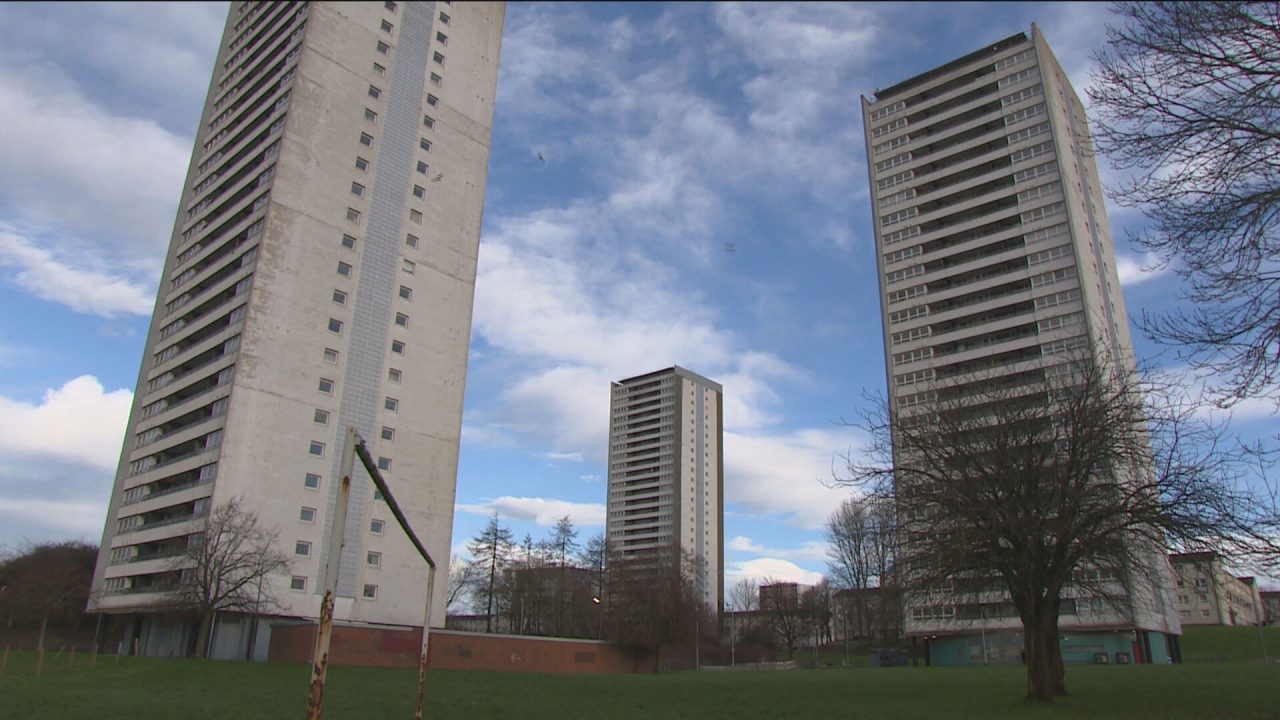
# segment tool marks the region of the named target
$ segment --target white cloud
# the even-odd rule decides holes
[[[504,496],[479,504],[456,504],[457,511],[480,515],[491,515],[496,512],[503,518],[532,521],[542,526],[552,526],[564,516],[569,516],[576,527],[604,526],[607,511],[602,503],[579,503],[552,499]]]
[[[1132,286],[1159,277],[1168,271],[1167,266],[1161,264],[1159,257],[1152,253],[1148,253],[1140,259],[1125,255],[1116,254],[1116,268],[1119,280],[1122,286]]]
[[[825,562],[828,558],[826,542],[814,541],[805,542],[801,547],[788,549],[764,547],[746,536],[739,535],[731,539],[725,548],[735,551],[749,553],[755,555],[786,559],[794,559],[815,562]]]
[[[55,257],[50,251],[33,246],[30,241],[0,223],[0,267],[8,267],[16,270],[13,280],[15,284],[40,298],[63,305],[79,312],[111,317],[121,314],[149,315],[153,308],[153,293],[127,277],[107,272],[78,269]]]
[[[114,470],[118,460],[125,426],[132,401],[132,392],[122,389],[106,392],[97,379],[90,375],[83,375],[65,383],[61,388],[47,390],[40,405],[35,405],[0,397],[0,451],[23,456],[44,456],[79,463],[103,470]]]
[[[549,452],[542,455],[546,459],[557,462],[574,462],[579,463],[584,462],[584,457],[582,452]]]
[[[105,497],[99,502],[71,500],[50,500],[16,499],[0,497],[0,518],[8,517],[7,523],[16,523],[24,520],[29,521],[33,518],[38,518],[43,526],[62,534],[73,533],[86,537],[95,537],[102,532],[104,519],[106,515],[107,505]]]
[[[751,578],[760,583],[767,580],[798,583],[812,585],[820,581],[823,577],[821,573],[805,569],[787,560],[776,558],[765,557],[741,562],[727,563],[725,573],[725,587],[732,587],[744,578]]]
[[[821,430],[802,430],[787,435],[769,436],[725,433],[725,485],[726,501],[756,517],[781,516],[798,526],[811,529],[821,528],[830,514],[852,491],[847,488],[829,486],[833,479],[833,463],[838,453],[848,452],[854,441],[853,434]]]

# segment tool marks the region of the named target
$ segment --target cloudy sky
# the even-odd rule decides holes
[[[454,546],[460,549],[495,509],[517,534],[541,538],[558,517],[569,514],[585,538],[602,530],[609,381],[679,363],[725,386],[726,581],[748,574],[811,581],[826,568],[822,521],[849,490],[829,486],[834,459],[858,441],[839,421],[859,416],[864,391],[883,392],[884,374],[859,97],[1038,23],[1082,95],[1109,10],[1086,3],[634,4],[509,4],[491,151],[459,474]],[[98,542],[161,266],[225,14],[226,4],[2,3],[0,18],[0,546],[63,537]],[[1122,243],[1117,251],[1129,314],[1168,306],[1178,282]],[[1108,207],[1117,238],[1142,218]],[[1138,336],[1140,357],[1171,363]],[[1266,411],[1236,421],[1266,423]]]

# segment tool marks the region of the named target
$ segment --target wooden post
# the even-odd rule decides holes
[[[133,656],[137,657],[140,655],[139,650],[139,639],[134,637],[133,644]]]
[[[428,658],[429,630],[431,616],[435,574],[435,567],[432,563],[428,568],[428,578],[422,637],[418,675],[418,686],[415,710],[415,720],[422,720],[425,695],[425,687]]]
[[[330,650],[335,599],[339,575],[341,555],[344,546],[346,521],[355,453],[355,427],[348,427],[343,448],[342,465],[343,474],[339,488],[335,511],[330,523],[330,539],[324,577],[324,591],[312,660],[312,678],[306,714],[306,720],[320,720],[322,713],[322,703]]]
[[[36,675],[37,677],[41,676],[43,667],[44,657],[44,651],[43,647],[37,647],[37,656]]]
[[[75,652],[75,648],[73,644],[69,656],[68,666],[68,670],[74,670]]]

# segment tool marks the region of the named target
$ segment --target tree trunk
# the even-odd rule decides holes
[[[203,611],[197,629],[196,645],[195,656],[201,658],[206,657],[208,649],[208,636],[212,620],[212,611]]]
[[[1053,630],[1056,619],[1047,618],[1042,614],[1035,614],[1030,622],[1024,623],[1024,649],[1027,677],[1027,690],[1026,699],[1030,701],[1051,702],[1055,696],[1053,664],[1051,658],[1050,640],[1056,642]]]
[[[1059,633],[1056,621],[1056,612],[1049,631],[1051,636],[1046,648],[1048,652],[1052,687],[1054,696],[1067,696],[1065,685],[1065,668],[1063,664]]]

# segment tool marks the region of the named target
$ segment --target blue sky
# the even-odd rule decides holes
[[[745,575],[812,581],[826,567],[821,522],[849,490],[827,487],[835,457],[858,442],[839,420],[858,417],[864,390],[883,391],[884,374],[859,97],[1038,23],[1082,95],[1109,10],[1087,3],[663,4],[509,4],[493,133],[464,418],[454,542],[459,551],[495,509],[518,535],[544,536],[557,518],[569,513],[585,538],[602,530],[609,381],[679,363],[725,386],[726,581]],[[0,14],[0,546],[64,537],[98,541],[161,266],[226,10],[225,4],[3,3]],[[1150,262],[1122,240],[1142,217],[1109,205],[1129,314],[1170,307],[1180,287],[1172,273],[1143,271]],[[1273,429],[1273,406],[1247,404],[1236,411],[1236,425],[1247,432]],[[1167,365],[1176,363],[1135,332],[1139,357]],[[1119,177],[1103,165],[1104,182]]]

